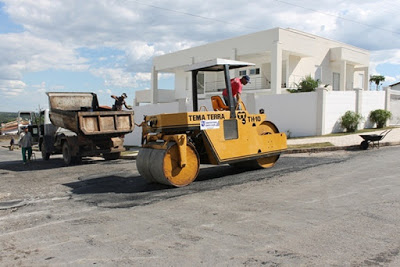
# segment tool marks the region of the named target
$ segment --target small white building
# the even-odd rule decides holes
[[[249,93],[264,94],[279,94],[286,93],[288,88],[296,88],[295,84],[308,75],[319,80],[324,85],[328,85],[329,90],[340,91],[347,91],[357,87],[368,91],[369,77],[368,69],[369,63],[369,52],[363,49],[296,30],[276,28],[207,44],[160,56],[154,58],[152,70],[151,90],[136,91],[135,105],[142,103],[165,103],[191,98],[191,74],[184,71],[184,67],[191,64],[216,58],[222,58],[249,62],[257,64],[250,68],[232,71],[231,77],[247,74],[251,77],[251,84],[245,85],[243,94]],[[224,83],[221,74],[200,74],[199,81],[199,99],[206,99],[215,94],[220,94]],[[162,73],[169,73],[175,75],[175,90],[165,90],[158,87],[158,76]]]
[[[400,82],[396,82],[398,83],[395,83],[391,85],[390,84],[390,89],[393,90],[400,91]]]

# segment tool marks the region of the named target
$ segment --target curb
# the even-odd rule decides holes
[[[307,153],[313,153],[326,152],[343,150],[348,151],[352,151],[361,150],[359,145],[351,145],[347,146],[335,146],[320,148],[307,148],[289,149],[282,153],[283,154],[288,154]],[[138,152],[139,151],[136,151],[131,154],[126,155],[122,155],[121,154],[120,159],[134,160],[137,158]],[[400,142],[384,142],[379,144],[379,147],[392,146],[396,146],[400,145]],[[368,149],[372,149],[374,148],[370,148]]]
[[[138,152],[139,151],[135,151],[135,152],[130,153],[132,154],[122,155],[121,154],[120,159],[135,160],[137,158]]]
[[[355,150],[359,149],[359,145],[353,145],[349,146],[336,146],[320,148],[307,148],[301,149],[303,148],[295,149],[289,149],[283,153],[287,154],[306,153],[312,153],[325,152],[343,150]]]
[[[350,145],[348,146],[336,146],[321,148],[307,148],[301,149],[303,148],[295,149],[289,149],[285,152],[283,153],[287,154],[306,153],[312,153],[325,152],[343,150],[353,151],[356,150],[361,150],[359,145]],[[379,147],[391,146],[395,146],[400,145],[400,142],[381,142],[383,143],[379,143]],[[368,148],[371,149],[373,148]]]

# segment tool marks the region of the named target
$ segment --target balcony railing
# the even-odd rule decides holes
[[[205,93],[219,92],[222,91],[226,88],[224,80],[219,80],[211,82],[206,82],[204,88],[205,86]],[[269,87],[269,83],[266,87],[266,83],[265,81],[263,85],[262,79],[266,79],[261,77],[251,78],[251,83],[250,83],[243,87],[243,90],[253,90],[262,89],[268,87]]]

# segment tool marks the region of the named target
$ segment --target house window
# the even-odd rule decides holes
[[[239,72],[239,76],[243,76],[247,74],[247,71],[246,70],[242,70],[240,71]]]
[[[364,74],[359,74],[359,83],[358,81],[359,88],[364,89]]]
[[[332,86],[332,90],[337,91],[341,90],[340,89],[340,73],[333,72],[333,79]]]
[[[260,74],[260,69],[258,68],[254,68],[256,69],[250,69],[250,73],[248,74],[252,75],[256,75]]]

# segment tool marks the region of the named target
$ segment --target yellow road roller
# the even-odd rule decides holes
[[[179,187],[188,185],[194,181],[198,175],[200,164],[230,164],[231,166],[252,169],[273,167],[281,153],[287,149],[287,139],[285,133],[280,133],[277,127],[272,122],[268,121],[262,109],[258,114],[250,114],[246,109],[245,105],[240,101],[234,106],[229,70],[254,65],[250,63],[223,59],[215,59],[187,66],[186,70],[192,72],[192,86],[193,112],[185,112],[145,116],[142,126],[142,146],[137,157],[136,162],[139,173],[149,181]],[[202,107],[198,108],[197,85],[197,73],[202,72],[220,72],[221,70],[224,74],[225,85],[228,90],[229,102],[226,106],[218,95],[211,98],[213,109],[209,111]]]

